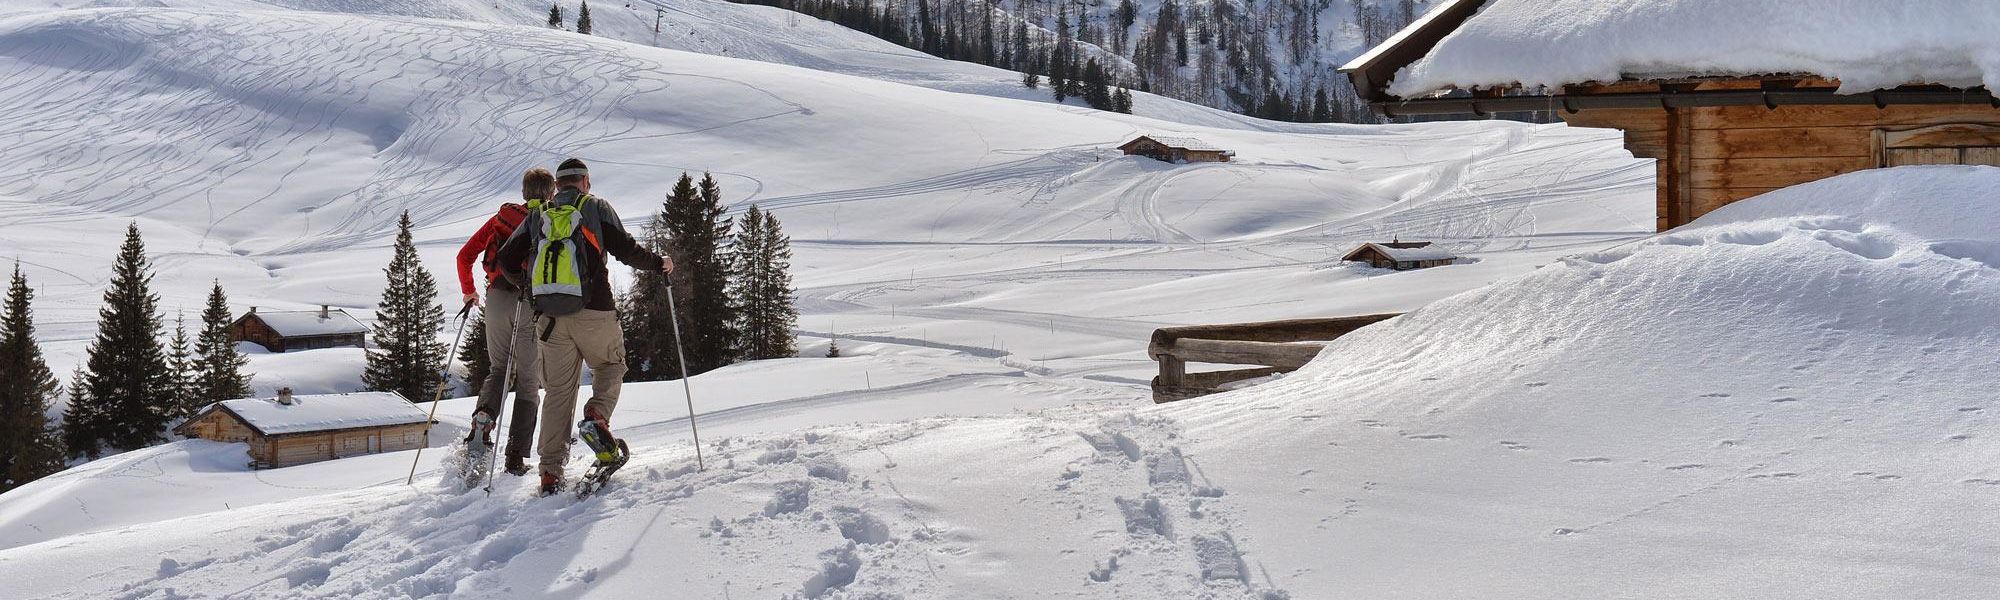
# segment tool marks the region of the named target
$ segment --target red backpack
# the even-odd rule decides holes
[[[495,218],[502,230],[490,237],[482,257],[482,267],[488,276],[489,281],[495,280],[495,275],[499,272],[497,258],[502,246],[525,219],[530,208],[522,204],[504,203]],[[540,200],[530,200],[529,203],[539,205]]]

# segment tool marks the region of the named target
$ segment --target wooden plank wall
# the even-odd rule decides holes
[[[1660,182],[1656,209],[1660,231],[1678,226],[1729,203],[1772,190],[1877,166],[1882,159],[1876,155],[1875,129],[1895,130],[1949,123],[2000,123],[2000,110],[1988,105],[1894,105],[1884,108],[1862,105],[1797,105],[1773,109],[1760,106],[1698,107],[1674,109],[1601,109],[1563,115],[1574,126],[1618,128],[1624,130],[1627,148],[1637,157],[1661,159],[1655,170]]]

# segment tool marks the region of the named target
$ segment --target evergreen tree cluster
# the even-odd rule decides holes
[[[789,271],[790,243],[775,215],[752,206],[740,219],[727,218],[720,185],[710,174],[697,181],[684,172],[646,229],[643,240],[648,248],[675,261],[674,275],[636,271],[632,287],[620,298],[620,315],[626,338],[628,381],[672,380],[683,376],[675,347],[675,314],[679,316],[678,331],[687,363],[687,375],[700,374],[737,361],[787,357],[797,354],[793,329],[798,318]]]
[[[1288,121],[1373,123],[1379,120],[1347,84],[1328,57],[1354,39],[1323,39],[1321,17],[1336,5],[1330,0],[1267,0],[1260,2],[1190,2],[1186,0],[1162,0],[1149,18],[1134,0],[1081,3],[1050,0],[736,0],[741,3],[775,6],[820,18],[943,58],[979,63],[1022,72],[1021,85],[1032,90],[1046,86],[1058,102],[1076,97],[1101,110],[1130,112],[1132,89],[1271,119]],[[1351,0],[1346,30],[1372,48],[1419,17],[1429,0]],[[1091,75],[1091,61],[1098,62],[1097,75]]]
[[[152,271],[137,224],[128,227],[99,316],[98,333],[88,349],[86,363],[73,373],[62,423],[60,447],[64,455],[96,458],[107,452],[134,450],[162,441],[169,426],[189,417],[210,402],[248,396],[248,375],[241,370],[249,360],[237,351],[228,331],[233,321],[221,283],[216,282],[201,313],[200,328],[191,338],[184,318],[177,318],[173,335],[164,345],[159,338],[164,325],[157,309],[158,298],[150,289]],[[22,332],[32,332],[23,315]],[[25,315],[25,298],[20,310],[8,313]],[[26,298],[25,282],[19,295]]]

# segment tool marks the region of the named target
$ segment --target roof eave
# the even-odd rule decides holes
[[[1351,84],[1359,97],[1371,103],[1396,100],[1385,91],[1397,71],[1428,54],[1442,38],[1455,30],[1480,9],[1488,0],[1445,0],[1421,17],[1380,44],[1338,69],[1349,76]]]

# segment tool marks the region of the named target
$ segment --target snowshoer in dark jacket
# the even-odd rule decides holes
[[[534,440],[540,389],[541,370],[534,335],[533,311],[525,291],[500,274],[499,257],[501,247],[539,205],[555,193],[555,178],[547,169],[536,167],[523,174],[522,203],[506,203],[466,242],[457,255],[457,270],[466,305],[479,303],[471,268],[477,259],[486,276],[486,303],[483,307],[489,374],[482,383],[473,419],[475,435],[485,435],[485,447],[491,447],[493,420],[499,415],[509,382],[504,380],[510,370],[513,375],[514,400],[505,451],[507,473],[519,476],[527,473],[526,460]]]
[[[607,254],[636,269],[671,273],[673,263],[643,247],[626,231],[613,207],[604,199],[591,196],[588,169],[581,159],[566,159],[555,172],[558,191],[540,211],[534,211],[500,250],[500,265],[505,275],[524,289],[531,290],[537,311],[536,332],[547,394],[542,408],[542,427],[538,440],[543,493],[553,493],[562,486],[564,464],[567,460],[582,363],[587,363],[593,374],[592,395],[584,407],[585,418],[607,437],[609,418],[616,407],[626,366],[623,333],[615,309],[607,268]]]

